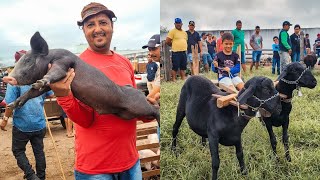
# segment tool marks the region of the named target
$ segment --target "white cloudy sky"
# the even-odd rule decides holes
[[[174,18],[181,17],[184,24],[183,28],[186,30],[189,20],[194,20],[196,24],[196,29],[204,30],[235,29],[235,23],[239,18],[243,23],[243,29],[254,29],[255,25],[260,25],[261,29],[282,28],[282,21],[287,20],[294,24],[299,24],[303,27],[320,27],[320,20],[319,22],[320,14],[320,0],[308,0],[304,1],[300,0],[224,0],[199,0],[195,1],[187,0],[177,0],[173,1],[169,0],[161,0],[161,7],[160,14],[161,18],[160,25],[167,27],[170,29],[174,27]]]
[[[86,42],[83,32],[78,27],[76,22],[81,19],[81,11],[83,7],[94,0],[5,0],[0,0],[0,15],[1,19],[0,26],[0,60],[7,60],[9,56],[13,58],[14,52],[20,49],[30,48],[29,42],[32,35],[38,30],[49,44],[49,48],[59,48],[72,49],[75,45]],[[160,5],[160,0],[140,0],[136,1],[130,0],[109,0],[107,1],[99,0],[94,1],[99,2],[105,5],[115,13],[118,19],[114,25],[114,32],[111,47],[115,46],[119,49],[139,49],[146,44],[149,38],[154,34],[159,33]]]

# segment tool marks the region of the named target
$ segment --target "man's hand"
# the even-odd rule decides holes
[[[1,130],[6,131],[8,131],[4,128],[6,127],[8,121],[4,120],[2,120],[1,125],[0,123]]]
[[[159,108],[159,105],[156,98],[146,97],[147,101],[152,105],[158,108]],[[160,99],[160,96],[159,97]]]
[[[50,84],[50,88],[53,90],[56,97],[61,97],[69,95],[69,94],[71,91],[71,83],[75,76],[75,73],[73,68],[70,68],[67,73],[65,78],[55,83]],[[49,70],[51,66],[49,63]]]
[[[224,69],[223,67],[223,70],[229,73],[230,73],[230,68],[229,67],[225,67]]]
[[[288,51],[291,56],[292,53],[292,49],[289,49]]]

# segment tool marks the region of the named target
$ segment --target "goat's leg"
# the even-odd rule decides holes
[[[285,156],[288,162],[291,162],[291,157],[289,153],[289,141],[288,143],[289,138],[288,131],[289,119],[286,124],[282,125],[283,130],[283,134],[282,135],[285,152]]]
[[[219,154],[219,139],[218,137],[214,135],[209,132],[208,135],[209,144],[210,150],[212,161],[212,180],[216,180],[217,178],[218,171],[220,163]]]
[[[173,126],[172,137],[173,137],[171,149],[174,151],[176,150],[176,138],[179,131],[179,129],[184,118],[186,114],[185,112],[186,100],[186,96],[182,96],[184,95],[183,90],[182,91],[180,96],[179,103],[177,109],[176,120]]]
[[[241,141],[235,145],[236,149],[236,154],[239,164],[241,172],[243,175],[247,175],[247,170],[245,166],[243,154],[243,151]]]
[[[266,123],[266,128],[267,128],[270,139],[271,145],[273,152],[279,162],[279,158],[276,151],[277,141],[274,133],[272,128],[272,124],[268,123]]]
[[[206,144],[206,138],[204,137],[202,137],[201,142],[204,147]]]

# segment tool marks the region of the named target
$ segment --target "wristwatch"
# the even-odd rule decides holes
[[[9,117],[5,116],[3,116],[3,120],[6,121],[8,121]]]

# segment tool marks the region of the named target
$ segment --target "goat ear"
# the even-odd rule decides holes
[[[286,76],[288,71],[286,66],[284,69],[278,77],[276,81],[278,81]]]
[[[240,105],[243,104],[245,104],[247,101],[247,99],[253,96],[255,89],[256,86],[253,84],[252,84],[246,89],[241,89],[243,90],[239,92],[238,101]]]
[[[48,53],[49,52],[47,43],[46,42],[41,36],[39,32],[36,32],[32,37],[30,41],[30,43],[33,55],[34,54],[38,54],[45,55],[45,57]]]

